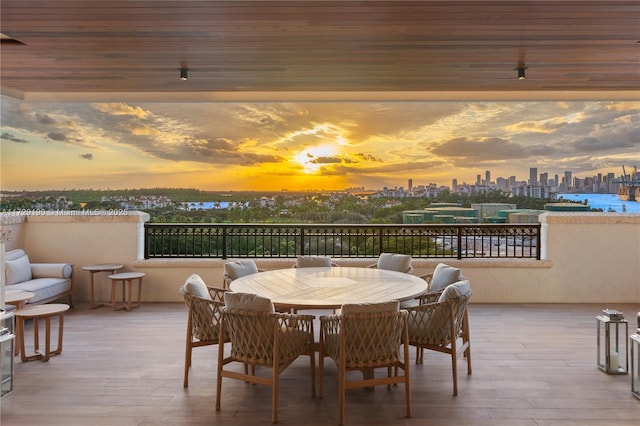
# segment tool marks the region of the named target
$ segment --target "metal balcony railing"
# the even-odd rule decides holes
[[[299,255],[323,255],[345,258],[372,258],[384,252],[408,254],[415,258],[517,258],[540,259],[540,224],[457,224],[377,225],[281,224],[160,224],[146,223],[145,228],[145,258],[294,258]]]

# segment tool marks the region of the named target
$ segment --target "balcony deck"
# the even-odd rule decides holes
[[[411,364],[413,419],[404,419],[404,397],[402,388],[347,391],[346,421],[347,425],[563,425],[636,425],[640,423],[640,402],[630,394],[629,375],[609,376],[596,367],[596,317],[604,307],[620,309],[629,321],[630,332],[635,330],[635,313],[640,311],[639,304],[596,305],[592,304],[472,304],[470,310],[473,375],[466,376],[463,362],[459,367],[459,396],[452,397],[450,361],[446,355],[426,352],[424,365]],[[223,381],[222,412],[214,411],[217,347],[195,348],[189,388],[182,388],[186,312],[182,303],[147,303],[132,312],[114,312],[106,308],[92,310],[86,305],[77,306],[66,314],[63,352],[46,363],[36,361],[22,363],[16,358],[14,392],[1,402],[1,422],[3,426],[32,425],[244,425],[271,424],[271,389],[232,380]],[[327,363],[324,400],[310,398],[308,381],[308,360],[301,358],[282,374],[279,404],[279,425],[334,425],[339,419],[335,364]]]

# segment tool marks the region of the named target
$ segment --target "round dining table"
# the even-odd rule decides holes
[[[254,294],[271,299],[276,308],[311,309],[338,309],[345,303],[374,303],[395,300],[402,301],[416,298],[427,291],[427,282],[422,278],[406,273],[374,268],[350,267],[310,267],[281,269],[260,272],[239,278],[231,282],[229,287],[231,291]]]

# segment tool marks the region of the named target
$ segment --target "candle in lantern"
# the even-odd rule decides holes
[[[608,370],[611,371],[616,371],[618,370],[619,362],[619,356],[618,352],[612,351],[610,352]]]

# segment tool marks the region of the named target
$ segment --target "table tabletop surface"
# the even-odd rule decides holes
[[[28,306],[24,308],[17,310],[15,315],[19,317],[31,317],[48,315],[60,313],[67,311],[71,307],[66,304],[44,304],[38,305]]]
[[[104,264],[92,265],[87,265],[82,267],[83,270],[97,272],[112,271],[116,270],[121,269],[124,267],[122,264],[112,263],[108,263]]]
[[[15,290],[5,289],[5,303],[11,303],[20,302],[28,300],[34,297],[35,293],[24,290]]]
[[[141,278],[145,276],[145,273],[139,272],[121,272],[123,273],[119,273],[108,275],[108,278],[113,279],[130,279]]]
[[[412,299],[427,291],[427,282],[421,278],[407,273],[371,268],[353,267],[314,267],[310,268],[294,268],[266,271],[245,276],[232,281],[229,286],[232,291],[256,294],[270,299],[277,307],[291,307],[305,309],[337,309],[346,303],[373,303],[394,300],[402,301]]]

